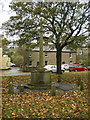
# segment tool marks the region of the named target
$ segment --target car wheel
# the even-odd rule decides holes
[[[52,72],[54,71],[50,70],[51,73],[54,73]]]
[[[64,73],[64,70],[62,70],[62,73]]]

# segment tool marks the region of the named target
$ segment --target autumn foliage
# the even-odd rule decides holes
[[[56,96],[50,96],[49,94],[49,90],[45,92],[40,91],[36,90],[31,90],[23,92],[22,92],[15,94],[7,94],[8,77],[3,77],[2,80],[3,91],[2,94],[2,117],[5,118],[63,118],[82,118],[86,120],[89,118],[88,113],[88,103],[87,98],[88,100],[87,92],[87,88],[84,89],[86,90],[80,91],[73,91],[63,92],[63,93],[61,96],[60,93]],[[29,82],[30,80],[30,76],[14,76],[13,79],[15,83],[18,83],[18,81]],[[72,75],[73,73],[65,73],[62,75],[67,74],[65,75],[70,74]],[[86,74],[87,73],[83,73],[84,79]],[[73,74],[72,80],[75,84],[75,82],[73,79],[74,75]],[[64,78],[64,76],[61,77]],[[55,77],[54,75],[53,77]],[[76,76],[76,73],[75,74]]]

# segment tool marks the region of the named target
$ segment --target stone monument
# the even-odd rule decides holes
[[[48,71],[44,71],[43,68],[44,67],[43,62],[43,31],[42,22],[42,18],[40,21],[40,39],[39,46],[40,50],[39,55],[39,66],[37,70],[32,72],[31,73],[31,79],[30,84],[33,85],[40,87],[43,86],[50,86],[51,82],[50,84],[51,80],[50,73],[52,72]]]

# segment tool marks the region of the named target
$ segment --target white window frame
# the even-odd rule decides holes
[[[69,57],[72,58],[72,53],[69,53]]]
[[[45,53],[45,57],[48,57],[48,53],[46,51]]]

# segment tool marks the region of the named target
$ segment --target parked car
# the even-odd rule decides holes
[[[11,67],[15,67],[17,65],[11,62],[10,65]]]
[[[50,68],[54,65],[47,65],[43,68],[47,71],[52,71],[52,68]]]
[[[69,65],[69,69],[70,73],[72,71],[86,71],[87,69],[87,68],[80,65],[75,64],[71,64]]]
[[[90,72],[90,66],[87,66],[87,68]]]
[[[69,71],[69,65],[67,64],[62,64],[63,69],[67,71],[68,69]]]
[[[47,65],[43,68],[47,71],[56,72],[57,70],[57,66],[55,65]],[[62,72],[66,71],[65,70],[62,65],[61,68]]]

